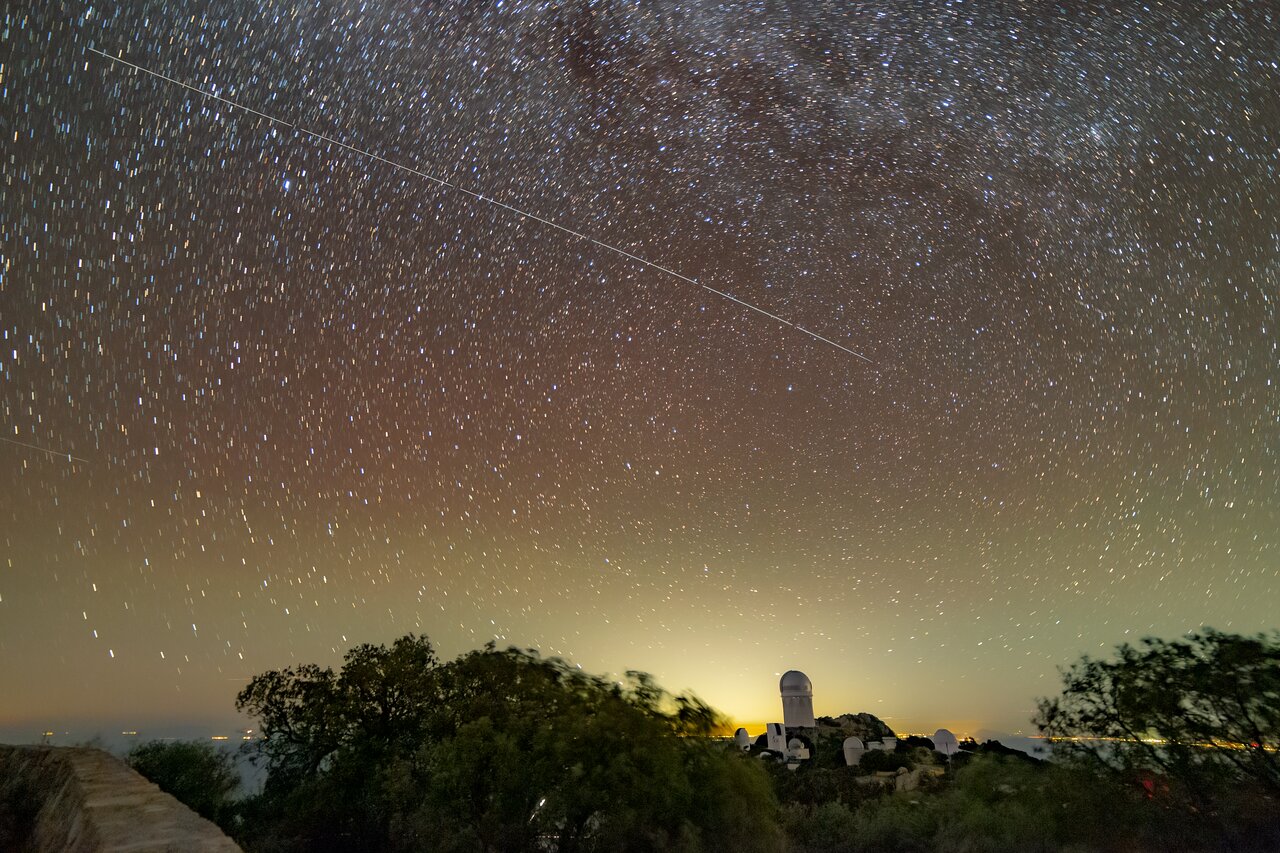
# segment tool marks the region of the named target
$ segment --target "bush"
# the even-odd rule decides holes
[[[860,765],[863,769],[871,772],[884,771],[895,771],[900,768],[912,769],[914,765],[911,755],[905,752],[894,752],[871,750],[863,754]]]
[[[857,820],[853,811],[842,803],[829,802],[821,805],[811,806],[792,804],[785,807],[783,814],[784,827],[790,842],[789,853],[856,853]]]
[[[127,756],[128,764],[136,771],[200,815],[225,827],[229,825],[233,817],[234,807],[231,795],[240,785],[239,775],[234,769],[232,757],[209,743],[196,741],[174,742],[151,741],[137,746]]]

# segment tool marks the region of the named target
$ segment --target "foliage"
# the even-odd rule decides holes
[[[1139,646],[1121,645],[1115,660],[1103,661],[1085,657],[1065,671],[1062,697],[1040,700],[1035,721],[1045,735],[1058,741],[1055,754],[1083,761],[1118,780],[1134,784],[1145,778],[1153,791],[1206,812],[1218,811],[1239,797],[1236,788],[1242,783],[1280,808],[1280,666],[1280,635],[1247,637],[1205,629],[1178,640],[1144,639]]]
[[[836,769],[847,773],[847,766],[844,759],[843,744],[849,734],[847,728],[828,728],[820,727],[811,731],[812,738],[801,737],[802,741],[807,741],[811,749],[811,758],[801,767],[816,767]]]
[[[725,723],[695,696],[670,694],[641,672],[611,682],[536,652],[492,646],[441,664],[426,638],[405,637],[388,646],[359,646],[347,654],[340,672],[307,665],[261,674],[238,696],[237,705],[260,720],[259,756],[269,773],[263,793],[242,805],[242,843],[253,853],[306,851],[635,851],[792,850],[796,853],[859,853],[863,851],[1078,851],[1280,849],[1275,743],[1280,704],[1276,638],[1238,637],[1206,631],[1182,640],[1120,647],[1117,661],[1083,660],[1066,672],[1062,697],[1041,701],[1037,722],[1057,743],[1054,762],[1039,762],[993,741],[964,743],[944,776],[913,792],[887,793],[883,786],[859,784],[866,773],[940,761],[927,738],[905,738],[894,752],[867,751],[859,768],[844,768],[840,744],[851,732],[872,740],[893,734],[882,722],[867,714],[825,718],[810,731],[813,758],[796,768],[746,755],[709,737]]]
[[[229,824],[235,810],[231,796],[240,784],[239,774],[234,769],[232,756],[209,743],[197,741],[150,741],[134,747],[126,759],[133,769],[200,815],[225,826]]]
[[[810,762],[803,763],[794,770],[781,763],[767,762],[767,766],[780,802],[785,805],[815,806],[833,802],[855,807],[869,796],[871,790],[858,782],[859,775],[848,767],[830,768],[815,766]]]
[[[911,753],[904,751],[869,750],[863,754],[860,763],[860,767],[867,772],[888,771],[895,771],[900,768],[912,769],[914,765],[913,757]]]
[[[347,655],[340,673],[307,665],[259,675],[239,696],[238,706],[261,719],[261,751],[270,773],[263,793],[246,807],[246,848],[254,850],[539,850],[779,850],[782,845],[775,801],[763,767],[706,737],[724,722],[695,696],[669,694],[643,673],[629,673],[620,684],[592,676],[558,659],[543,659],[532,651],[484,649],[440,665],[425,638],[409,636],[388,647],[360,646]]]
[[[390,647],[362,644],[347,652],[340,675],[311,663],[256,675],[236,699],[237,709],[258,719],[262,739],[255,744],[276,782],[294,783],[314,775],[340,748],[390,749],[403,740],[412,740],[421,730],[436,699],[437,658],[428,638],[409,635],[396,640]]]
[[[704,738],[718,722],[715,713],[692,697],[670,697],[646,675],[630,672],[623,684],[610,684],[555,659],[544,660],[529,652],[488,650],[461,657],[444,676],[446,717],[432,739],[402,768],[401,799],[418,805],[407,812],[401,834],[413,844],[428,841],[438,850],[531,849],[543,844],[560,851],[595,850],[763,849],[761,837],[781,842],[775,824],[771,825],[771,796],[761,770],[742,757]]]
[[[788,850],[792,853],[852,853],[856,850],[857,822],[854,811],[843,803],[829,801],[818,805],[804,805],[796,802],[783,807],[783,824],[789,841]]]
[[[1131,810],[1139,805],[1135,800],[1115,797],[1115,792],[1091,778],[1069,769],[1045,766],[1039,767],[998,756],[976,755],[956,774],[952,783],[934,795],[917,792],[894,794],[872,802],[856,815],[856,851],[987,851],[997,853],[1004,851],[1108,850],[1134,848],[1138,823],[1131,818]],[[1095,817],[1106,814],[1110,818],[1101,832]]]

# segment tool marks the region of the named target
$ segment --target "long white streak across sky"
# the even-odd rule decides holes
[[[114,62],[136,70],[319,140],[423,178],[438,185],[545,225],[682,281],[696,286],[794,329],[866,362],[872,363],[866,356],[786,319],[728,293],[701,283],[695,279],[631,253],[619,247],[602,241],[527,211],[403,164],[390,160],[371,151],[347,144],[283,119],[267,114],[221,96],[88,46],[89,51]]]
[[[67,452],[55,450],[1,436],[0,440],[10,444],[34,450],[56,457],[60,457],[71,460],[89,463],[91,460],[75,456]]]

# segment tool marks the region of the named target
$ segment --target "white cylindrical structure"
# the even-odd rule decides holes
[[[816,725],[813,710],[813,691],[812,682],[804,673],[791,669],[781,677],[779,687],[782,701],[784,723],[787,728],[802,727],[812,728]]]

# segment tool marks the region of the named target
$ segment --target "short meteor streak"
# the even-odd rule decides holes
[[[89,46],[89,51],[116,63],[123,65],[279,125],[425,179],[443,188],[449,189],[560,231],[571,236],[698,287],[776,321],[871,364],[871,359],[804,327],[725,292],[701,283],[695,279],[631,253],[619,247],[602,241],[535,214],[401,163],[390,160],[371,151],[347,144],[283,119],[262,112],[216,94],[96,49]]]
[[[0,440],[10,444],[38,451],[56,457],[62,457],[71,460],[89,463],[90,460],[75,456],[67,452],[54,450],[1,436]]]

